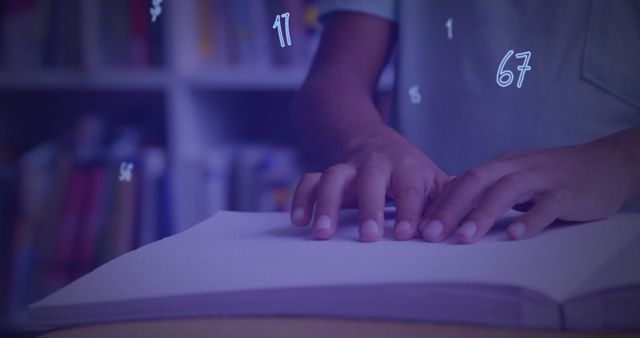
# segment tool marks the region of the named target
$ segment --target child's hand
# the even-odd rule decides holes
[[[329,239],[335,232],[340,207],[357,203],[360,240],[365,241],[376,241],[381,239],[383,231],[385,196],[395,198],[396,208],[395,238],[406,240],[414,237],[417,230],[417,224],[422,215],[425,203],[440,190],[447,178],[445,174],[437,167],[419,150],[411,145],[393,130],[387,128],[359,144],[346,162],[331,166],[322,173],[306,173],[299,182],[293,198],[291,218],[294,225],[303,226],[309,223],[315,205],[314,236],[320,239]]]
[[[533,236],[557,219],[573,221],[584,221],[603,218],[615,212],[630,195],[633,174],[624,152],[613,142],[594,142],[583,145],[504,154],[487,163],[472,169],[452,180],[425,213],[425,218],[419,228],[426,241],[442,241],[455,231],[456,239],[462,243],[472,243],[483,237],[496,221],[515,205],[524,202],[533,202],[533,206],[510,225],[507,231],[510,239],[524,239]]]

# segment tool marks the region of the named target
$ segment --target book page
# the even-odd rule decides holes
[[[320,286],[413,283],[476,283],[522,287],[545,294],[557,302],[562,302],[585,280],[640,232],[640,214],[615,215],[603,221],[554,227],[531,239],[522,241],[509,241],[503,231],[494,231],[477,244],[461,245],[452,242],[428,243],[418,239],[410,241],[394,241],[390,227],[383,241],[372,243],[358,242],[354,212],[346,213],[334,239],[326,241],[313,240],[309,229],[291,226],[286,213],[254,213],[220,212],[217,215],[179,234],[150,244],[117,258],[34,305],[34,308],[70,304],[87,304],[149,298],[263,289]]]

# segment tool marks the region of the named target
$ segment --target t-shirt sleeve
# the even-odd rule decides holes
[[[376,16],[393,22],[397,22],[397,0],[320,0],[318,4],[320,20],[323,20],[326,15],[338,11],[351,11]]]

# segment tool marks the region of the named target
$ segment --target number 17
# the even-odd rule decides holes
[[[289,11],[284,13],[280,15],[277,15],[274,23],[272,27],[274,29],[278,29],[279,40],[280,42],[281,47],[285,47],[282,30],[281,21],[281,16],[285,18],[285,28],[287,45],[291,47],[291,41],[289,29],[289,19],[290,15]]]

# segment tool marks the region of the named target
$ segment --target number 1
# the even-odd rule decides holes
[[[291,46],[291,41],[289,29],[289,20],[290,14],[287,12],[280,15],[285,18],[285,28],[287,44],[289,46]]]
[[[452,27],[452,18],[449,18],[446,23],[445,25],[447,29],[447,35],[449,40],[452,40],[453,36]]]
[[[274,23],[272,27],[274,29],[278,28],[278,34],[281,47],[283,47],[285,46],[283,37],[282,32],[282,30],[280,22],[280,15],[277,15]]]

